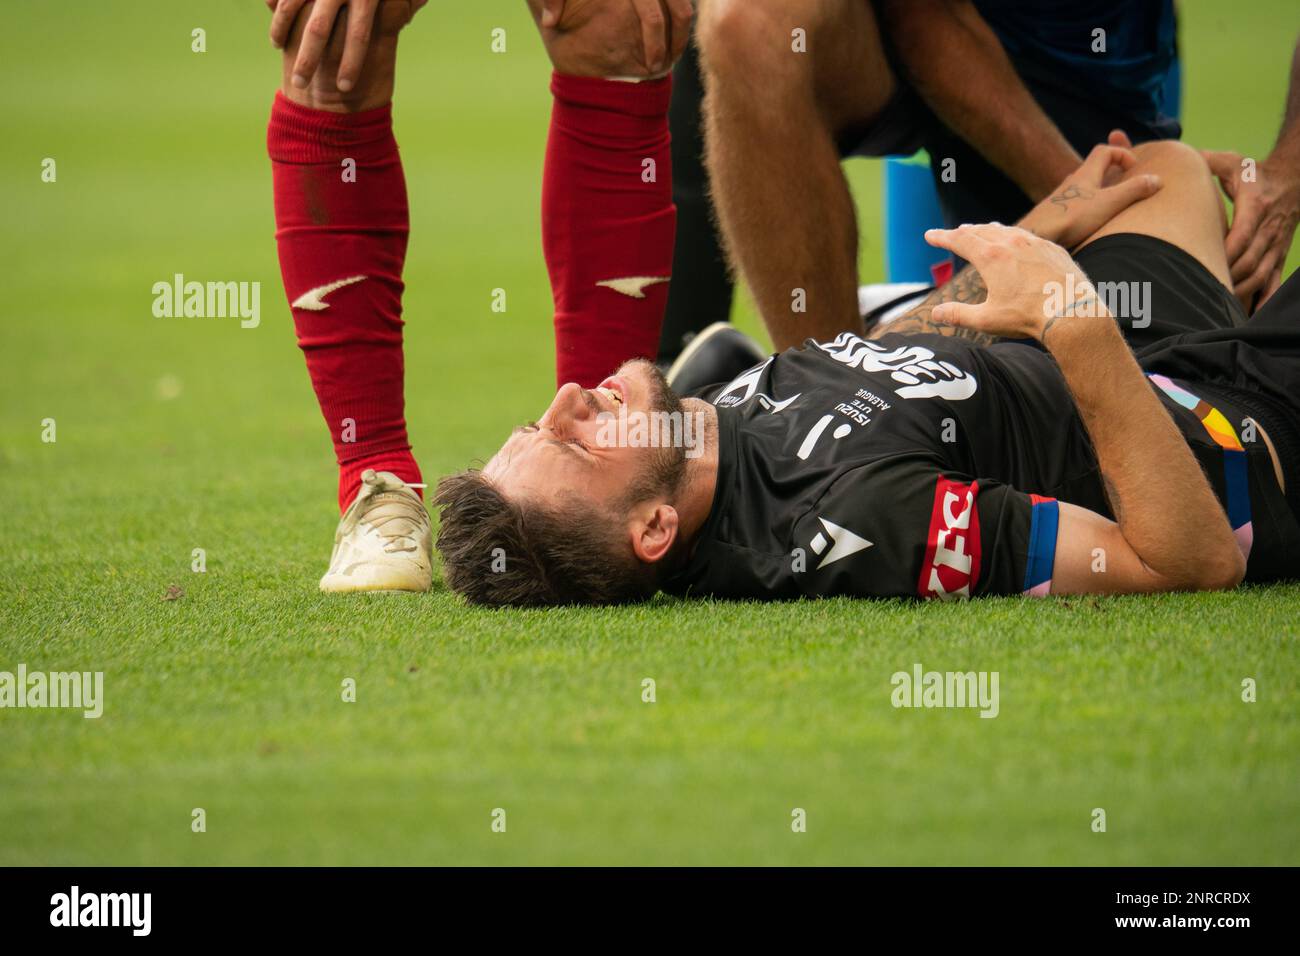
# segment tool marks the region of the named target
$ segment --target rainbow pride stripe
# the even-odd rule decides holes
[[[1237,433],[1225,416],[1210,404],[1175,384],[1168,377],[1150,373],[1149,378],[1174,401],[1195,413],[1213,440],[1223,449],[1225,482],[1227,494],[1226,512],[1243,556],[1248,559],[1253,545],[1253,529],[1246,453]]]

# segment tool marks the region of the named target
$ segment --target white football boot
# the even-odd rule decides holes
[[[431,559],[432,537],[429,515],[419,495],[413,489],[424,485],[409,485],[390,472],[377,472],[370,468],[362,474],[362,483],[357,497],[339,521],[329,570],[320,581],[320,591],[335,593],[370,591],[428,591],[432,580]]]

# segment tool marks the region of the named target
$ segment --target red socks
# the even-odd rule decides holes
[[[297,336],[321,410],[330,430],[340,468],[339,489],[340,511],[352,503],[365,468],[392,472],[406,482],[422,481],[410,448],[404,417],[401,299],[408,226],[406,189],[388,107],[350,115],[302,108],[277,93],[268,128],[268,150],[273,166],[276,233],[283,282],[291,305]]]
[[[671,193],[670,137],[667,117],[672,78],[635,83],[554,74],[551,85],[554,103],[545,163],[542,198],[542,237],[554,297],[558,384],[573,381],[587,388],[597,385],[627,359],[656,357],[672,262],[676,215]]]
[[[341,511],[352,502],[364,469],[388,470],[411,484],[422,480],[407,437],[404,415],[401,300],[403,267],[409,226],[405,185],[388,107],[350,115],[302,108],[277,93],[268,130],[268,149],[273,165],[277,241],[282,275],[298,338],[340,464],[339,499]],[[595,386],[628,358],[656,356],[671,267],[676,213],[672,203],[667,109],[671,95],[671,79],[632,83],[555,75],[552,80],[554,104],[543,182],[543,243],[554,296],[558,381]]]

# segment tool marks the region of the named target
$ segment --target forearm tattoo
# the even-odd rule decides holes
[[[1097,302],[1095,295],[1088,295],[1083,298],[1069,304],[1059,311],[1047,318],[1040,335],[1040,340],[1045,343],[1048,332],[1055,326],[1058,320],[1075,315],[1082,311],[1095,309]]]
[[[887,333],[915,334],[928,333],[964,338],[981,345],[987,345],[997,341],[997,337],[983,332],[933,321],[931,315],[934,307],[945,302],[957,302],[967,304],[979,304],[984,302],[987,296],[987,290],[979,273],[973,266],[967,265],[951,280],[935,290],[916,307],[893,321],[876,324],[867,337],[876,338]]]

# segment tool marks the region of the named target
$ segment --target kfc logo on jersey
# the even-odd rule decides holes
[[[968,485],[941,477],[937,481],[925,555],[918,583],[918,592],[922,597],[949,600],[970,597],[972,588],[978,581],[980,568],[980,532],[976,505],[978,481]]]

